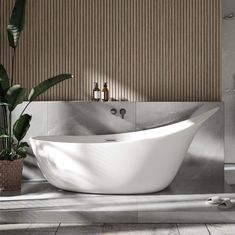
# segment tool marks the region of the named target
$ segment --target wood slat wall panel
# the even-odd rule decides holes
[[[20,83],[28,89],[47,78],[60,73],[69,72],[75,75],[74,79],[59,85],[40,97],[40,100],[90,100],[94,82],[98,81],[101,86],[104,81],[108,82],[111,97],[118,100],[123,99],[134,101],[217,101],[221,99],[220,82],[220,0],[28,0],[26,28],[21,37],[17,55],[15,83]],[[0,0],[1,28],[2,41],[1,39],[0,58],[9,71],[11,58],[11,52],[8,46],[6,28],[14,0]]]

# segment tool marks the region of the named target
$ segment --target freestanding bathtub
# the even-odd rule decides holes
[[[205,121],[216,112],[220,108],[214,108],[198,116],[176,123],[148,130],[134,132],[121,134],[84,136],[43,136],[30,138],[31,145],[39,166],[46,179],[53,185],[59,188],[66,190],[80,192],[110,194],[133,194],[157,192],[167,187],[173,180],[182,163],[187,150],[195,134],[202,124]]]

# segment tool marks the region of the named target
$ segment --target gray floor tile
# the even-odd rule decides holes
[[[18,224],[4,224],[0,225],[0,235],[61,235],[114,235],[178,235],[235,235],[235,224],[177,224],[179,225],[173,224],[122,224],[88,225],[80,225],[76,223],[63,223],[54,231],[52,231],[58,224]]]
[[[69,227],[82,226],[88,226],[93,225],[95,224],[89,223],[60,223],[60,225],[58,226],[63,227],[68,227],[71,226]],[[96,224],[94,225],[99,226],[103,226],[105,224],[103,223],[98,224],[100,223],[98,223]]]
[[[57,232],[56,235],[89,235],[101,235],[102,233],[102,226],[87,225],[85,226],[68,226],[64,225],[59,227]]]
[[[213,212],[204,212],[196,211],[198,212],[193,211],[191,212],[187,211],[167,212],[155,211],[149,212],[139,212],[138,215],[138,222],[141,223],[194,223],[235,223],[235,216],[234,212],[228,212],[230,211],[222,212],[215,211]]]
[[[211,234],[212,235],[235,235],[235,224],[207,224],[207,227]]]
[[[210,235],[207,228],[205,224],[177,224],[180,235]]]
[[[25,224],[0,224],[0,232],[3,231],[18,230],[25,230],[29,228],[30,224],[31,223],[27,223]]]
[[[87,222],[88,221],[94,221],[94,223],[116,223],[137,223],[138,221],[138,212],[136,211],[132,211],[134,212],[127,211],[113,212],[107,211],[109,212],[103,212],[99,213],[95,212],[83,213],[84,217],[88,218]]]
[[[55,235],[55,232],[47,232],[31,231],[21,231],[17,230],[19,231],[0,231],[0,235]]]
[[[68,209],[73,210],[77,209],[77,211],[97,211],[95,212],[102,211],[137,211],[137,205],[136,196],[110,196],[106,195],[92,196],[87,195],[85,198],[83,195],[78,195],[75,197],[66,197],[66,194],[64,198],[50,198],[42,200],[40,199],[29,200],[15,201],[1,201],[0,209],[15,209],[13,210],[35,209],[33,210],[50,208],[57,209]]]
[[[31,231],[46,232],[56,232],[59,226],[59,223],[52,224],[48,223],[43,224],[39,223],[32,223],[34,224],[30,224],[30,225],[27,230],[27,231]]]
[[[174,224],[116,224],[114,225],[105,225],[103,231],[103,235],[119,235],[123,234],[128,235],[179,235],[177,228],[178,227]]]
[[[33,223],[52,223],[52,224],[61,222],[66,223],[70,223],[91,224],[114,223],[137,223],[138,221],[137,215],[137,211],[133,212],[126,211],[110,212],[112,211],[104,212],[106,211],[98,212],[92,212],[94,211],[85,212],[61,210],[62,211],[48,211],[41,210],[37,211],[25,211],[22,213],[17,212],[17,211],[9,213],[8,211],[4,213],[0,213],[0,219],[7,221],[15,221],[19,216],[22,223],[29,221]]]
[[[54,227],[56,226],[53,224],[49,224],[45,225],[41,224],[36,225],[34,224],[1,224],[0,227],[0,235],[41,235],[55,235],[55,233],[57,229],[58,226]]]

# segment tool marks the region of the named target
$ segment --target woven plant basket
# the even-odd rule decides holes
[[[0,191],[17,191],[21,189],[21,182],[23,166],[23,158],[20,158],[12,161],[4,160],[0,160]]]

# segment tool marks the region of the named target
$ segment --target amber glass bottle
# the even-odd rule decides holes
[[[99,83],[95,82],[95,86],[93,90],[93,98],[92,96],[93,100],[98,101],[100,100],[100,90],[98,86],[98,84]]]
[[[102,96],[101,94],[102,101],[103,101],[107,102],[109,98],[109,91],[107,87],[107,81],[106,83],[105,81],[104,86],[102,90]]]

